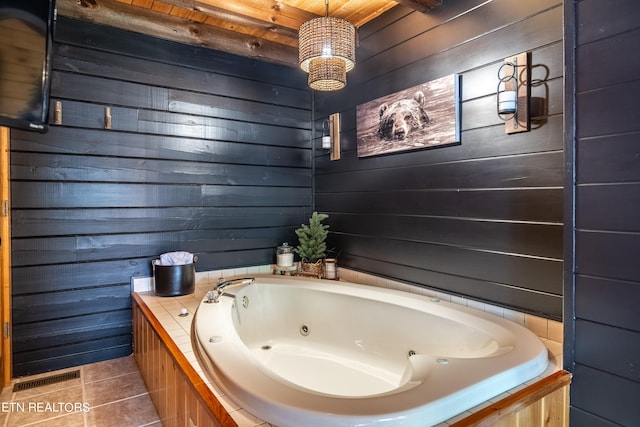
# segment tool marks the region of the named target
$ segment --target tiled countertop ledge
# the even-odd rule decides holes
[[[225,395],[201,366],[191,343],[191,329],[193,316],[206,293],[216,285],[220,277],[227,279],[236,276],[271,274],[271,265],[256,267],[196,273],[196,287],[193,294],[176,297],[158,297],[153,292],[153,278],[132,278],[133,289],[141,298],[179,349],[240,427],[252,427],[259,426],[266,427],[270,425],[245,411]],[[444,427],[461,420],[475,412],[496,402],[546,377],[559,370],[562,364],[562,324],[549,320],[433,291],[352,271],[340,269],[341,279],[352,282],[397,289],[429,296],[436,296],[440,299],[472,307],[504,317],[522,325],[536,333],[546,345],[550,359],[549,368],[543,374],[476,407],[438,425],[438,427]],[[190,315],[179,316],[184,308]]]

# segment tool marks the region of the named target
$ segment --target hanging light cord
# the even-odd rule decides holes
[[[329,0],[325,0],[325,17],[328,17],[329,15]]]

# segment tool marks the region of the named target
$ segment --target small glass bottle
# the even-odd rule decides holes
[[[281,245],[277,247],[277,263],[276,263],[278,267],[292,267],[294,264],[294,257],[293,248],[285,242]]]
[[[337,278],[337,260],[334,258],[327,258],[324,262],[324,278],[327,279],[336,280]]]

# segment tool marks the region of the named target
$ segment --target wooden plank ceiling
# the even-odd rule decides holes
[[[310,19],[325,14],[325,0],[95,0],[56,0],[58,14],[77,19],[151,35],[156,37],[284,64],[297,66],[297,35],[300,25]],[[443,0],[329,0],[329,15],[347,19],[358,27],[375,18],[399,3],[424,13],[440,4]]]

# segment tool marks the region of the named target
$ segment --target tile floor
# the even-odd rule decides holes
[[[121,358],[14,380],[11,384],[3,389],[0,395],[0,427],[42,426],[55,427],[163,427],[152,403],[148,392],[132,356]],[[13,393],[13,387],[15,383],[80,369],[80,377]]]

